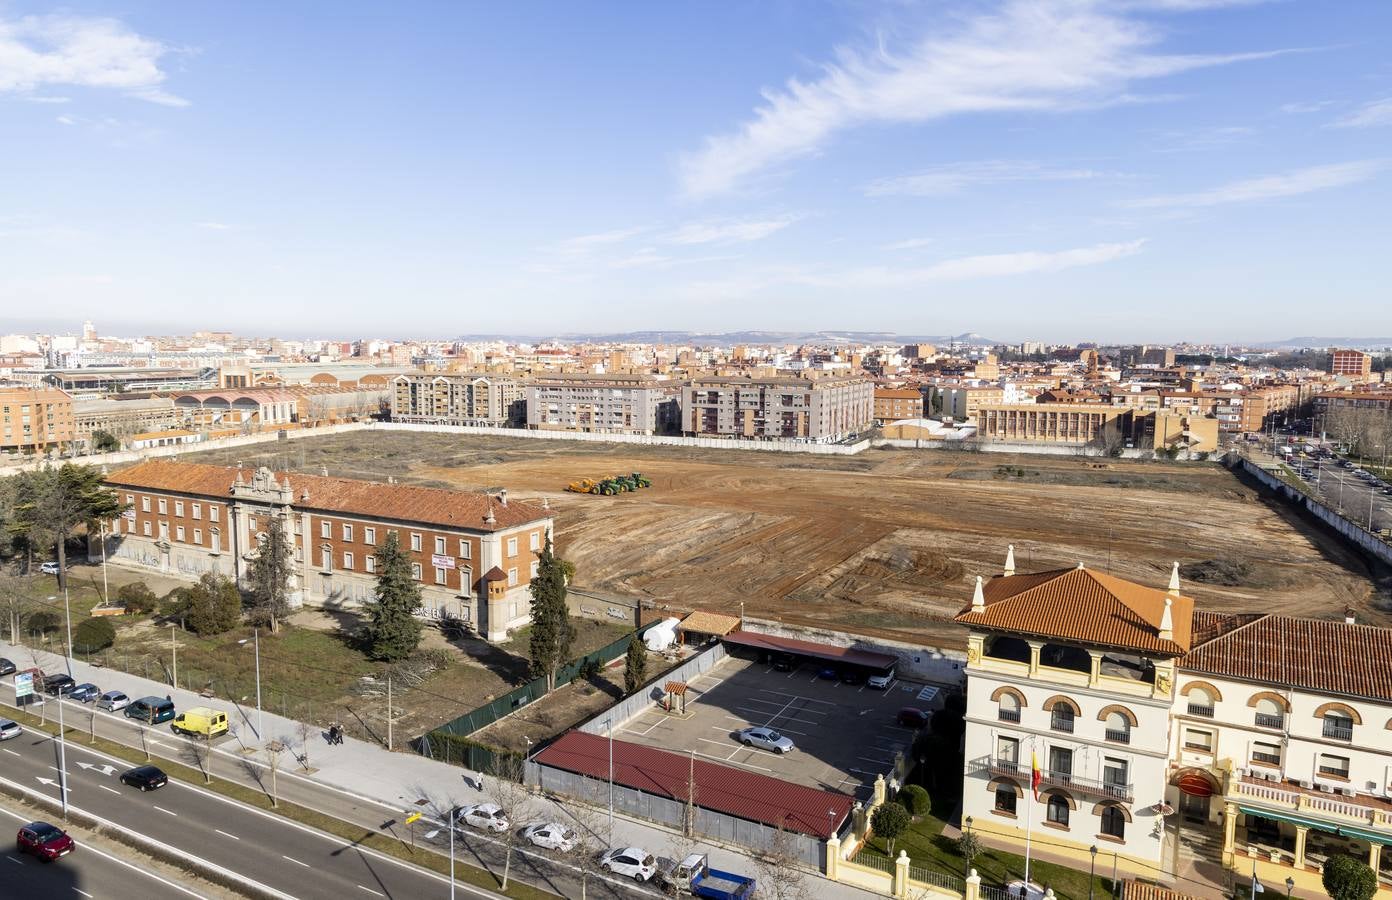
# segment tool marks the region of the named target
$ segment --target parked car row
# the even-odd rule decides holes
[[[89,682],[78,683],[64,672],[44,676],[37,686],[47,696],[87,703],[95,703],[96,708],[114,713],[121,712],[127,717],[152,725],[169,722],[174,733],[209,739],[222,735],[229,730],[228,716],[225,712],[207,707],[196,707],[179,713],[170,697],[146,696],[135,700],[120,690],[103,691],[97,685]],[[14,674],[18,669],[11,660],[0,658],[0,675]]]

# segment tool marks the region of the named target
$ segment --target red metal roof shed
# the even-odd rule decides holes
[[[825,839],[835,834],[850,813],[853,799],[844,794],[808,787],[697,758],[693,764],[698,805],[705,809]],[[613,742],[613,783],[682,802],[687,801],[688,780],[693,768],[691,757],[617,740]],[[603,780],[609,777],[609,740],[605,737],[572,730],[538,753],[533,759],[543,765]]]

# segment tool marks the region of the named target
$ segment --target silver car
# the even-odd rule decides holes
[[[736,732],[736,739],[746,746],[757,747],[782,754],[790,752],[795,749],[795,744],[791,739],[768,727],[749,727]]]
[[[128,706],[130,702],[128,696],[119,691],[106,691],[96,702],[97,708],[114,712],[122,710]]]
[[[19,737],[23,732],[22,727],[17,723],[11,720],[5,719],[0,719],[0,741]]]

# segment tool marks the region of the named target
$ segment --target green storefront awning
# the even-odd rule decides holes
[[[1392,833],[1377,832],[1355,826],[1339,824],[1298,815],[1239,804],[1238,809],[1242,813],[1285,822],[1290,824],[1354,838],[1384,845],[1392,845]]]

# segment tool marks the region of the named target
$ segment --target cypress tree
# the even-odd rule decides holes
[[[646,680],[646,651],[643,644],[636,635],[631,638],[626,657],[625,676],[625,692],[631,694],[639,689]]]
[[[291,546],[280,517],[275,515],[270,521],[269,527],[259,544],[257,556],[252,560],[249,567],[251,618],[254,623],[267,625],[273,634],[277,631],[280,620],[289,614],[290,606],[288,584],[293,567]]]
[[[566,563],[554,555],[552,543],[549,536],[538,558],[538,571],[528,587],[533,598],[531,614],[532,619],[529,650],[533,675],[546,677],[548,691],[554,689],[556,672],[569,656],[575,632],[566,603]]]
[[[369,622],[366,628],[366,651],[372,659],[393,662],[406,658],[417,648],[421,635],[421,624],[412,613],[421,605],[420,588],[413,576],[409,556],[400,549],[397,533],[390,531],[382,545],[376,548],[378,570],[376,596],[368,605]]]

